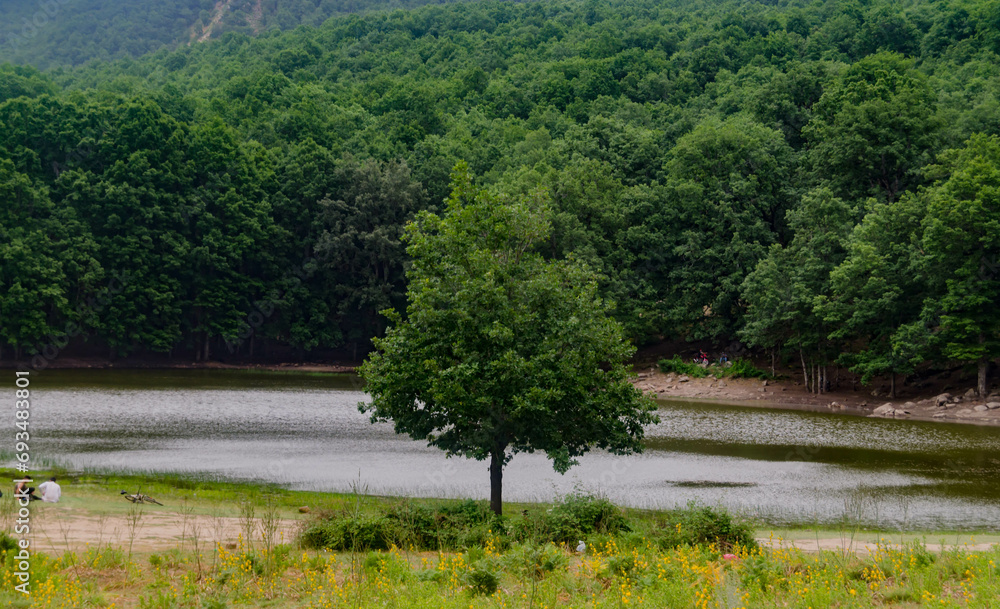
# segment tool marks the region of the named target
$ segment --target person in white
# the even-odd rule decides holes
[[[55,476],[49,479],[51,480],[46,481],[39,485],[38,490],[41,495],[42,502],[47,502],[54,503],[58,502],[61,496],[61,488],[56,482]]]

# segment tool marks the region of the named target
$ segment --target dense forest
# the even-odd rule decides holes
[[[139,56],[166,47],[171,49],[219,37],[227,31],[253,35],[305,25],[318,26],[332,16],[396,8],[411,8],[432,2],[427,0],[125,0],[118,2],[103,0],[4,0],[0,7],[0,60],[43,68],[78,65],[87,61]]]
[[[482,189],[515,195],[542,189],[550,204],[554,229],[543,254],[585,260],[603,275],[602,291],[635,341],[738,341],[800,367],[819,390],[825,365],[847,365],[867,379],[911,374],[928,366],[977,366],[983,379],[1000,349],[1000,28],[1000,4],[988,2],[754,2],[545,0],[531,3],[473,2],[333,18],[317,26],[251,36],[233,31],[205,43],[46,72],[8,65],[0,68],[0,343],[20,355],[57,350],[70,341],[98,346],[116,355],[151,352],[241,358],[281,344],[305,352],[340,348],[359,357],[386,324],[379,311],[405,304],[403,226],[418,210],[440,208],[456,164],[465,161]]]

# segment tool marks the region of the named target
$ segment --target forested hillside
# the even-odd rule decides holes
[[[867,376],[911,373],[921,364],[986,366],[1000,351],[1000,277],[1000,4],[984,2],[825,2],[773,5],[748,2],[547,0],[533,3],[480,2],[332,19],[317,27],[253,37],[229,32],[216,41],[48,74],[11,66],[0,71],[0,249],[0,341],[24,353],[58,343],[64,332],[124,354],[139,351],[246,355],[264,345],[291,345],[303,350],[343,347],[362,351],[385,324],[378,311],[403,305],[405,252],[397,237],[415,210],[437,207],[448,193],[450,170],[464,160],[483,188],[514,194],[543,188],[552,204],[554,231],[544,253],[583,259],[604,273],[603,290],[634,339],[740,340],[806,368],[840,361]]]
[[[93,59],[102,60],[138,56],[164,48],[172,49],[185,45],[218,37],[229,31],[253,35],[305,25],[317,26],[332,16],[378,10],[415,7],[427,4],[428,0],[53,0],[4,0],[0,5],[0,60],[43,68],[78,65]]]

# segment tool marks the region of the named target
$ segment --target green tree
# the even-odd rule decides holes
[[[797,350],[803,368],[804,384],[817,393],[824,391],[827,364],[838,355],[836,345],[827,338],[832,329],[817,311],[817,300],[830,293],[830,272],[845,259],[845,243],[854,225],[853,211],[844,201],[833,196],[829,189],[822,188],[807,194],[797,208],[788,212],[788,225],[794,236],[788,246],[772,245],[768,254],[747,277],[742,286],[742,296],[748,307],[741,335],[751,346]]]
[[[831,294],[818,303],[820,314],[834,330],[830,337],[859,345],[858,351],[843,354],[840,360],[854,372],[862,375],[862,383],[868,383],[875,376],[890,375],[893,394],[895,389],[895,374],[910,374],[927,354],[927,346],[919,333],[921,307],[928,288],[921,268],[920,239],[920,226],[926,213],[926,204],[921,197],[907,195],[895,203],[875,202],[861,223],[855,227],[847,241],[846,260],[831,272]]]
[[[540,194],[513,200],[476,191],[463,163],[456,168],[446,213],[440,217],[425,211],[407,229],[408,252],[414,261],[407,273],[409,302],[406,320],[397,312],[387,312],[393,324],[360,369],[373,402],[359,406],[375,421],[393,421],[396,430],[453,454],[490,461],[491,509],[501,515],[503,466],[518,452],[544,451],[561,474],[576,462],[575,458],[595,446],[619,454],[642,450],[643,426],[656,421],[653,404],[629,383],[626,362],[635,349],[624,340],[621,326],[607,316],[610,308],[597,294],[596,276],[585,266],[571,260],[547,261],[536,251],[550,231],[546,198]]]
[[[978,368],[977,390],[982,398],[986,396],[989,362],[1000,355],[1000,319],[995,308],[1000,300],[1000,137],[979,135],[971,138],[963,149],[949,151],[941,155],[941,165],[930,172],[943,178],[923,194],[928,204],[921,243],[926,257],[932,296],[924,301],[924,318],[940,319],[935,331],[937,340],[941,342],[942,355],[953,360],[976,363]]]
[[[744,278],[766,254],[768,245],[777,241],[788,199],[788,183],[792,151],[780,132],[763,126],[740,114],[725,121],[708,119],[678,141],[667,162],[666,201],[661,214],[666,215],[665,228],[669,231],[662,244],[668,252],[666,259],[670,265],[668,287],[674,323],[687,325],[690,338],[718,337],[733,333],[742,314],[738,291]]]
[[[839,196],[849,199],[877,196],[888,201],[894,200],[903,192],[918,184],[919,169],[927,160],[935,142],[939,122],[936,117],[935,95],[924,76],[913,69],[912,62],[895,53],[882,52],[861,60],[846,69],[843,74],[822,96],[814,109],[814,118],[803,130],[809,144],[808,161],[818,177],[832,185]]]

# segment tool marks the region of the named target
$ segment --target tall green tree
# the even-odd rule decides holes
[[[807,194],[795,209],[788,212],[787,219],[793,237],[788,246],[772,245],[768,254],[747,277],[742,286],[742,294],[747,306],[745,325],[740,334],[752,346],[796,351],[803,369],[804,384],[817,393],[824,391],[826,366],[839,355],[837,344],[828,338],[832,330],[817,310],[817,303],[830,292],[830,273],[846,256],[845,243],[854,225],[853,211],[847,203],[833,195],[829,189],[822,188]]]
[[[935,96],[925,76],[914,70],[912,62],[895,53],[882,52],[865,58],[846,68],[840,78],[825,91],[813,110],[813,120],[803,129],[809,144],[807,160],[817,176],[832,186],[838,195],[849,200],[873,196],[893,202],[904,191],[919,185],[919,168],[928,161],[935,144],[939,122],[936,116]]]
[[[535,249],[546,241],[550,228],[546,197],[541,193],[512,200],[476,190],[464,165],[458,165],[444,216],[423,212],[405,234],[412,265],[406,274],[409,281],[407,316],[387,311],[393,324],[360,369],[373,402],[359,406],[374,421],[393,421],[396,430],[455,455],[490,461],[491,509],[501,515],[503,469],[515,453],[544,451],[562,474],[593,446],[619,454],[642,450],[643,426],[656,421],[653,404],[629,383],[626,363],[635,349],[624,340],[622,327],[608,316],[610,308],[597,294],[597,277],[585,266],[570,260],[546,261]]]
[[[943,153],[939,165],[930,172],[941,180],[919,196],[927,198],[927,212],[923,222],[922,249],[925,254],[932,297],[924,301],[924,317],[939,320],[935,328],[936,339],[941,342],[942,355],[954,361],[976,363],[978,370],[977,389],[981,398],[987,393],[989,362],[1000,355],[1000,315],[996,312],[1000,299],[1000,137],[979,135],[970,139],[964,148]]]
[[[744,278],[767,253],[768,246],[778,241],[790,195],[788,185],[792,152],[781,133],[761,125],[745,116],[739,115],[723,121],[708,118],[677,142],[666,164],[665,200],[659,213],[667,217],[661,224],[667,232],[659,246],[666,249],[665,260],[669,266],[667,291],[674,323],[684,327],[689,338],[719,337],[732,334],[738,326],[742,312],[738,294]]]
[[[869,383],[874,376],[889,375],[894,394],[896,374],[911,374],[917,365],[926,358],[928,346],[920,331],[922,303],[928,292],[920,248],[920,226],[926,213],[926,202],[920,197],[907,195],[895,203],[874,202],[861,223],[854,228],[846,243],[847,255],[843,262],[831,272],[831,294],[818,303],[820,314],[833,330],[830,337],[857,345],[854,349],[841,355],[840,361],[862,376],[862,383]]]

